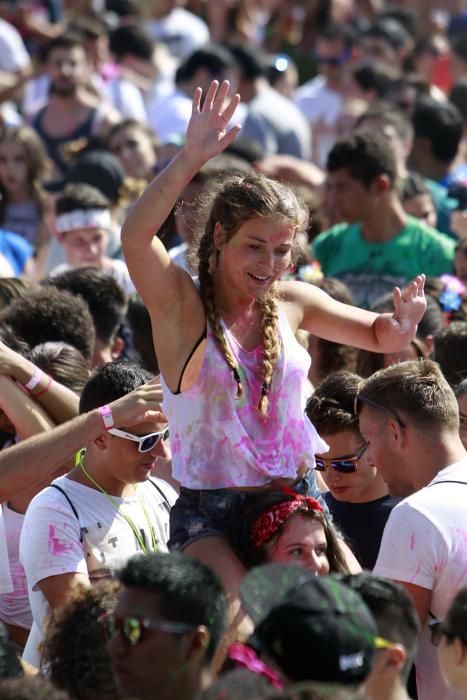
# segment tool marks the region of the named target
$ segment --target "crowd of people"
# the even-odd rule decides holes
[[[335,0],[0,0],[0,700],[46,697],[50,700],[257,700],[277,697],[292,700],[460,700],[467,697],[467,340],[467,9],[462,1]]]

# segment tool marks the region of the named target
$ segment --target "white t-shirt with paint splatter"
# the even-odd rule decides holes
[[[431,591],[430,614],[428,622],[434,618],[443,620],[456,593],[460,588],[467,585],[467,460],[463,460],[440,471],[430,484],[402,501],[392,510],[385,528],[377,561],[373,574],[415,585]],[[436,647],[432,645],[429,627],[425,625],[420,641],[416,663],[418,700],[459,700],[462,696],[447,687],[442,678],[438,662]]]
[[[88,575],[92,582],[112,575],[123,567],[134,554],[141,552],[141,547],[130,525],[121,513],[130,517],[148,550],[152,550],[151,526],[158,551],[167,551],[170,509],[178,496],[170,485],[156,477],[137,486],[137,494],[127,498],[112,498],[121,509],[119,514],[106,495],[63,476],[54,481],[68,496],[78,514],[77,518],[64,494],[54,488],[48,487],[41,491],[31,502],[26,513],[20,541],[20,559],[26,573],[30,603],[33,616],[33,625],[23,656],[31,664],[39,667],[40,659],[37,647],[42,638],[44,619],[49,609],[47,601],[37,584],[44,579],[62,574],[79,573]],[[143,501],[148,519],[142,507],[140,497]]]

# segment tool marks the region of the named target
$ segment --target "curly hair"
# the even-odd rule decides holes
[[[243,224],[254,219],[273,217],[293,224],[295,232],[292,250],[292,262],[296,262],[301,256],[306,239],[307,216],[306,211],[289,188],[278,182],[258,174],[249,174],[245,176],[237,176],[227,179],[205,197],[203,210],[209,212],[204,231],[198,237],[197,255],[200,292],[208,321],[220,351],[231,370],[237,386],[237,398],[241,397],[244,390],[240,368],[228,343],[222,327],[215,296],[214,275],[218,261],[218,253],[214,241],[214,232],[217,224],[221,225],[227,242],[233,237]],[[281,350],[279,335],[277,331],[278,317],[277,290],[275,285],[268,293],[255,301],[260,312],[263,343],[262,384],[261,396],[258,408],[262,415],[267,415],[268,397],[276,364]]]
[[[358,433],[358,418],[353,409],[355,397],[358,392],[362,379],[359,375],[345,371],[340,371],[328,376],[319,386],[307,402],[306,414],[319,433],[324,435],[331,434],[344,430],[352,430]]]
[[[273,491],[258,495],[253,499],[249,499],[240,507],[235,519],[228,533],[229,540],[236,554],[244,565],[249,568],[265,563],[269,560],[271,546],[277,543],[288,521],[287,519],[270,538],[258,549],[254,549],[251,545],[250,537],[252,528],[257,519],[263,514],[279,503],[292,501],[294,496],[277,491]],[[348,572],[348,568],[337,538],[337,533],[331,521],[324,512],[311,510],[304,504],[303,508],[298,508],[292,516],[303,515],[321,524],[325,533],[327,548],[326,554],[329,562],[330,572]]]
[[[42,662],[48,667],[50,679],[56,687],[70,692],[76,700],[112,700],[118,696],[113,677],[110,658],[106,649],[106,639],[104,630],[99,620],[101,615],[114,609],[121,584],[117,581],[103,580],[91,588],[77,587],[73,590],[62,605],[52,610],[47,619],[45,637],[42,647]]]

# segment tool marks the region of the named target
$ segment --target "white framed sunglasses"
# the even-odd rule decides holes
[[[160,431],[141,436],[136,435],[116,428],[109,429],[107,432],[114,436],[118,437],[138,443],[138,451],[143,453],[151,450],[157,445],[159,441],[167,439],[169,435],[169,430],[167,426],[163,431]]]

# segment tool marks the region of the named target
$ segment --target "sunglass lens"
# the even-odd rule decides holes
[[[141,442],[140,451],[142,452],[146,452],[152,450],[159,441],[161,436],[159,435],[150,435]]]
[[[315,469],[318,471],[325,471],[325,463],[321,460],[317,458],[315,458]]]
[[[337,471],[341,473],[353,473],[356,469],[354,461],[340,460],[332,463],[333,468]]]
[[[123,629],[125,637],[131,645],[137,644],[141,636],[141,622],[136,618],[130,617],[123,620]]]

